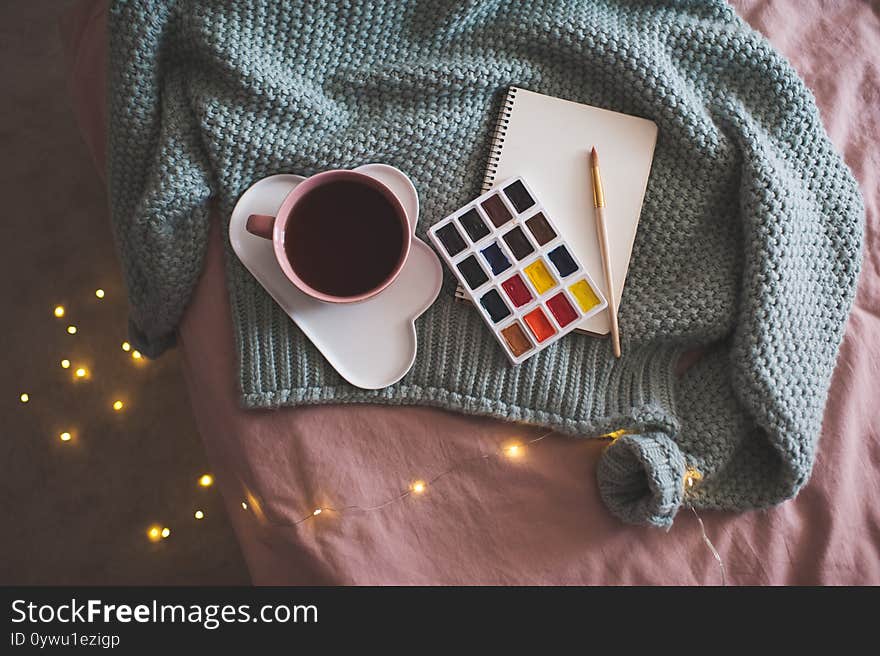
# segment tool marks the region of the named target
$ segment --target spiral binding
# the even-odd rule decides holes
[[[485,176],[482,185],[481,194],[486,192],[494,185],[500,161],[501,155],[516,97],[519,88],[510,86],[502,103],[500,114],[493,133]],[[456,301],[471,302],[462,285],[457,284],[454,294]],[[573,332],[601,337],[605,335],[593,333],[578,327]]]
[[[518,88],[510,86],[502,102],[502,106],[491,138],[490,150],[484,178],[481,189],[481,193],[488,191],[494,184],[508,127],[516,95]],[[460,301],[465,301],[469,300],[463,288],[459,284],[455,291],[455,298]]]
[[[503,101],[500,113],[493,133],[492,138],[486,171],[482,186],[482,193],[486,192],[493,186],[498,169],[506,133],[510,123],[510,118],[518,89],[517,87],[510,87],[507,92]]]

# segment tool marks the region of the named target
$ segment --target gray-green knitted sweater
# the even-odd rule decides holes
[[[510,85],[650,118],[659,125],[659,139],[621,310],[624,357],[614,360],[607,341],[573,334],[519,366],[512,367],[472,307],[454,302],[450,277],[439,299],[417,323],[419,350],[415,365],[401,382],[375,393],[354,388],[341,379],[228,250],[228,280],[244,404],[249,407],[358,402],[429,405],[544,425],[587,438],[621,428],[631,431],[608,447],[598,467],[599,489],[609,509],[626,521],[668,525],[682,504],[736,510],[768,506],[794,495],[810,476],[828,385],[857,281],[862,237],[862,207],[855,182],[826,137],[811,95],[787,63],[721,1],[619,1],[454,2],[447,0],[274,3],[242,1],[192,2],[115,3],[111,14],[109,175],[114,225],[130,296],[133,341],[151,357],[169,345],[202,267],[211,206],[225,223],[238,196],[257,179],[283,171],[302,174],[378,161],[398,166],[414,180],[423,206],[419,232],[478,194],[490,138],[504,90]],[[703,358],[678,379],[674,372],[680,353],[695,346],[706,349]],[[704,478],[694,487],[682,485],[686,467],[696,468]]]

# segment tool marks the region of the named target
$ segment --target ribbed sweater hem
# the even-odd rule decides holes
[[[592,401],[577,404],[591,410],[577,415],[566,403],[548,404],[546,400],[522,395],[514,403],[479,392],[484,383],[479,377],[446,387],[422,385],[402,382],[381,390],[360,390],[347,384],[303,386],[280,389],[255,390],[242,395],[243,404],[249,408],[266,408],[295,405],[323,405],[351,403],[421,406],[436,407],[462,413],[493,417],[504,420],[544,426],[566,434],[587,437],[599,437],[619,429],[660,431],[673,435],[677,430],[674,395],[675,380],[674,371],[681,349],[672,346],[640,350],[620,361],[606,359],[591,372],[570,370],[560,374],[561,383],[577,396],[588,394],[593,396]],[[605,341],[591,340],[589,350],[608,349]],[[607,381],[607,385],[599,387],[600,381]],[[281,360],[276,353],[275,363]]]

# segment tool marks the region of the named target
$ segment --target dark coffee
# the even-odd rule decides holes
[[[356,296],[374,289],[388,278],[399,263],[405,245],[405,233],[394,206],[383,194],[365,184],[353,181],[342,180],[327,183],[307,193],[297,203],[285,229],[285,251],[293,269],[302,281],[319,292],[340,297]]]

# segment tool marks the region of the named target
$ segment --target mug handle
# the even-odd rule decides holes
[[[268,215],[251,214],[248,218],[246,224],[246,230],[252,234],[272,241],[274,224],[276,217]]]

